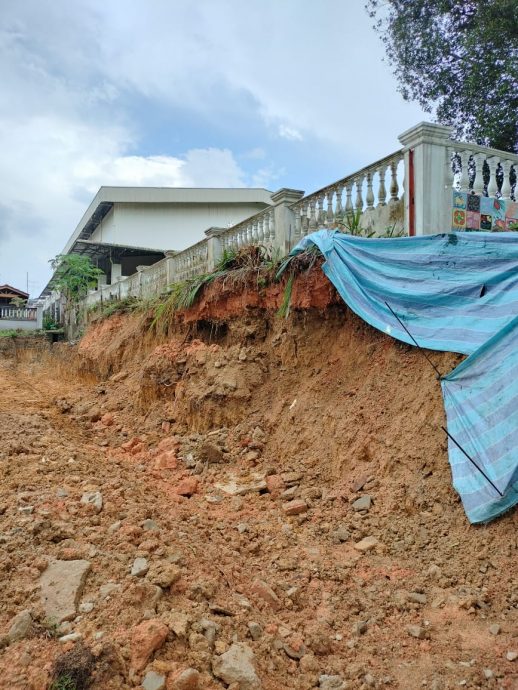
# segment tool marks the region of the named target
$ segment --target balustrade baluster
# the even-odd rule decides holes
[[[512,163],[510,160],[505,160],[501,162],[503,177],[501,189],[501,198],[507,200],[511,198],[511,193],[512,191],[510,178],[510,174]]]
[[[308,211],[309,207],[307,203],[304,203],[302,207],[301,227],[301,231],[302,237],[306,236],[309,232],[309,220]]]
[[[271,210],[268,213],[268,221],[270,232],[270,240],[272,244],[274,244],[276,236],[275,217],[274,212],[275,211]]]
[[[352,196],[353,181],[351,181],[346,183],[346,196],[345,213],[347,216],[352,214],[353,211]]]
[[[309,209],[310,213],[309,220],[309,230],[310,232],[314,231],[317,227],[317,223],[315,211],[316,207],[316,199],[312,198],[309,202]]]
[[[343,214],[342,197],[344,186],[343,184],[339,184],[336,189],[336,203],[335,214],[334,219],[335,221],[334,225],[336,226],[341,219]]]
[[[366,176],[367,181],[366,202],[366,207],[367,205],[366,211],[371,212],[374,208],[374,203],[375,199],[373,189],[373,172],[369,171]]]
[[[473,190],[475,194],[480,195],[484,195],[484,188],[483,171],[485,156],[483,153],[478,153],[474,155],[475,167],[475,176],[473,186]]]
[[[386,195],[385,178],[387,167],[385,164],[378,169],[379,180],[378,197],[378,206],[386,206]]]
[[[363,205],[362,188],[364,179],[364,175],[361,175],[356,178],[355,183],[356,189],[355,208],[355,212],[363,212]]]
[[[295,221],[293,240],[295,245],[301,239],[302,231],[302,221],[301,212],[302,206],[296,206],[293,210]]]
[[[465,192],[469,192],[469,163],[470,155],[469,151],[462,151],[460,154],[461,166],[461,170],[459,183],[459,187],[460,191]]]
[[[488,197],[495,197],[498,191],[496,172],[499,161],[499,158],[495,156],[492,157],[487,160],[490,174],[488,184]]]
[[[325,225],[326,221],[325,217],[325,213],[323,209],[324,199],[324,195],[320,194],[317,199],[316,214],[316,219],[317,227],[321,227],[321,226]]]
[[[327,191],[327,211],[326,224],[328,228],[333,227],[334,225],[333,199],[335,192],[334,188]]]
[[[389,205],[392,205],[398,202],[399,187],[397,179],[398,160],[393,160],[390,164],[391,175],[390,190],[390,196]]]

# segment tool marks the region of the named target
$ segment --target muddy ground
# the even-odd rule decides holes
[[[0,688],[46,689],[163,687],[173,690],[246,690],[394,688],[404,689],[518,688],[517,511],[486,526],[470,526],[450,482],[440,391],[434,375],[416,351],[372,330],[347,310],[317,276],[314,306],[306,289],[288,321],[276,318],[267,297],[208,297],[161,336],[152,333],[146,316],[115,316],[93,325],[79,346],[59,345],[47,354],[24,352],[0,358],[0,644]],[[82,581],[71,582],[73,610],[51,618],[45,587],[54,566],[65,583],[80,561],[86,563]],[[458,354],[434,353],[436,363],[444,372],[460,361]]]

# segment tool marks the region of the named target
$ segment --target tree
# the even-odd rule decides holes
[[[52,279],[52,287],[61,293],[65,299],[65,311],[68,315],[72,309],[76,309],[79,303],[86,295],[89,288],[94,287],[97,283],[98,277],[103,273],[100,269],[94,266],[89,258],[78,254],[68,254],[66,255],[59,255],[50,261],[52,267],[54,271],[54,275]]]
[[[430,112],[435,108],[439,123],[453,125],[457,138],[474,140],[478,143],[518,153],[518,0],[368,0],[366,6],[385,45],[389,61],[394,67],[403,99],[418,101],[425,111]]]

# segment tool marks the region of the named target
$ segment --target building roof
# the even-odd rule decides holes
[[[26,292],[13,287],[7,284],[3,284],[5,285],[0,285],[0,296],[3,297],[10,297],[8,298],[21,297],[25,299],[29,298],[29,293]]]
[[[71,252],[76,240],[89,239],[99,224],[116,203],[155,204],[204,204],[253,203],[262,204],[266,206],[271,204],[271,192],[262,188],[179,188],[157,187],[118,187],[102,186],[93,199],[61,254],[66,254]]]

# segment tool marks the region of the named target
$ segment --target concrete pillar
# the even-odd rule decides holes
[[[167,287],[175,282],[175,263],[174,258],[178,252],[174,250],[168,250],[164,252],[166,259],[166,275]]]
[[[222,245],[219,236],[226,228],[215,227],[211,227],[204,231],[207,238],[208,256],[208,271],[213,271],[222,254]]]
[[[118,263],[112,263],[111,266],[111,283],[112,285],[119,281],[122,277],[122,265]]]
[[[298,201],[304,196],[304,191],[286,188],[282,188],[273,194],[271,198],[274,205],[275,241],[274,246],[278,248],[283,256],[289,253],[295,233],[295,215],[290,206]]]
[[[422,122],[401,134],[399,140],[403,146],[405,161],[405,230],[410,234],[423,235],[447,232],[451,231],[451,190],[446,183],[447,175],[447,167],[450,163],[450,154],[448,148],[451,144],[452,127]]]

